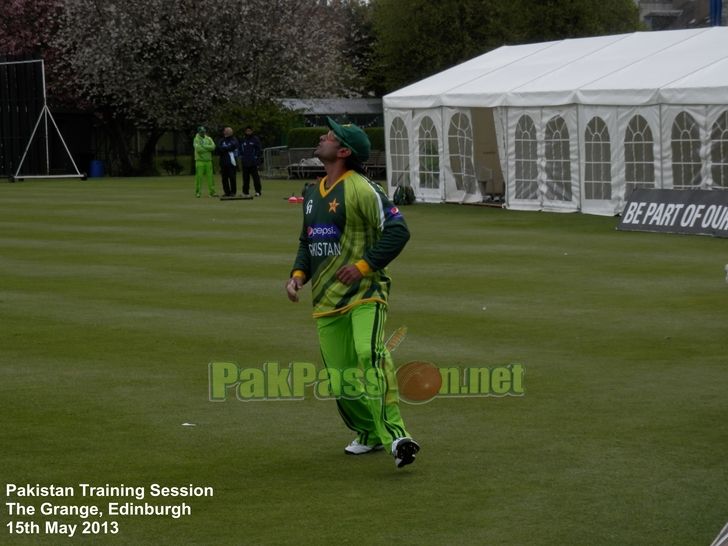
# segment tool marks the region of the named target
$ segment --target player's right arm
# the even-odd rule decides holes
[[[304,221],[299,238],[299,247],[289,279],[286,284],[287,294],[290,301],[298,302],[298,292],[311,276],[311,258],[308,246],[308,235],[306,226]]]
[[[307,243],[304,239],[306,231],[304,227],[299,243],[299,248],[290,277],[286,284],[286,289],[289,300],[293,302],[298,302],[299,298],[297,293],[303,286],[309,277],[308,271],[310,270],[310,256],[308,252],[308,247]]]

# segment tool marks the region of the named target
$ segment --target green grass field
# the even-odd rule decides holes
[[[117,517],[118,535],[73,537],[72,542],[120,544],[291,544],[708,545],[728,519],[725,422],[728,417],[728,290],[723,269],[728,260],[728,241],[713,238],[617,232],[615,218],[521,212],[453,205],[416,205],[403,210],[414,236],[390,270],[394,279],[388,331],[406,324],[409,334],[394,354],[397,364],[424,359],[442,366],[489,367],[521,362],[525,369],[525,396],[437,398],[424,405],[401,405],[408,427],[423,447],[415,464],[399,471],[384,452],[355,458],[342,454],[352,435],[343,425],[332,401],[238,401],[232,392],[224,403],[208,400],[208,363],[221,360],[259,369],[266,362],[320,361],[307,288],[297,306],[288,302],[283,289],[296,250],[301,210],[282,199],[299,190],[302,182],[264,181],[263,199],[230,202],[194,197],[192,177],[0,183],[0,391],[2,414],[0,437],[0,544],[59,544],[71,541],[42,533],[45,520],[80,523],[78,516],[10,516],[7,502],[100,505],[111,500],[158,504],[188,502],[193,514],[185,517]],[[212,498],[83,499],[80,483],[140,486],[212,486]],[[7,497],[5,483],[74,486],[76,497],[52,499]],[[39,522],[41,534],[11,535],[7,522]]]

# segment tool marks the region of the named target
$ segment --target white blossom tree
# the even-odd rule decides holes
[[[62,5],[62,0],[3,0],[0,4],[0,54],[9,55],[29,54],[47,50],[49,39],[55,32],[54,21]]]
[[[203,3],[193,0],[65,0],[53,43],[57,50],[66,89],[94,105],[112,130],[124,174],[131,174],[132,166],[127,146],[129,127],[146,130],[148,137],[140,158],[140,170],[150,168],[156,141],[168,129],[184,129],[211,118],[216,109],[231,101],[250,104],[274,97],[289,96],[332,96],[347,92],[343,87],[348,74],[340,54],[345,39],[343,11],[339,4],[316,0],[209,0]]]

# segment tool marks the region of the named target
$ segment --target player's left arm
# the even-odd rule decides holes
[[[356,200],[358,212],[366,223],[380,231],[381,235],[375,244],[366,250],[363,257],[354,263],[343,266],[336,273],[337,279],[346,285],[350,285],[373,272],[384,268],[400,254],[410,238],[410,233],[403,217],[396,206],[391,203],[382,189],[375,183],[359,186]]]
[[[369,183],[370,192],[362,191],[361,210],[366,222],[376,227],[381,233],[380,237],[376,243],[366,251],[361,260],[355,264],[364,275],[384,268],[401,253],[410,238],[410,233],[404,218],[399,210],[389,199],[380,186],[374,183]]]

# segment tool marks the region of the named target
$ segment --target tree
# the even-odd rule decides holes
[[[345,74],[350,95],[359,96],[378,95],[381,91],[381,82],[377,80],[372,69],[374,65],[374,33],[371,4],[366,0],[337,0],[343,13],[345,27],[344,32],[346,39],[343,45],[342,55],[344,60],[343,67],[347,70]]]
[[[135,170],[130,152],[129,137],[136,128],[147,131],[147,138],[139,159],[139,172],[149,172],[157,141],[166,129],[179,127],[183,121],[204,120],[213,107],[228,96],[228,91],[214,69],[222,43],[213,17],[198,17],[199,8],[195,2],[188,0],[173,2],[169,0],[127,1],[67,0],[54,44],[62,54],[59,60],[66,78],[66,86],[93,105],[109,129],[120,162],[122,174],[133,174]]]
[[[349,71],[342,68],[342,51],[345,40],[345,11],[341,3],[313,0],[213,0],[201,4],[195,0],[8,0],[13,23],[3,20],[3,36],[0,43],[8,45],[9,53],[25,43],[33,45],[32,50],[45,56],[55,52],[49,85],[84,101],[93,107],[112,135],[123,175],[150,170],[156,142],[166,129],[187,129],[214,118],[215,112],[233,103],[249,108],[267,104],[271,98],[286,96],[335,96],[351,93]],[[146,132],[147,136],[136,167],[132,159],[130,136],[140,130]]]
[[[562,39],[624,33],[638,30],[640,26],[639,19],[639,8],[633,0],[611,0],[606,2],[595,0],[545,0],[530,4],[529,30],[526,37],[528,42],[550,41]]]
[[[57,17],[62,8],[63,0],[4,0],[2,4],[2,16],[0,16],[0,54],[11,55],[38,55],[48,52],[50,40],[55,33]]]
[[[443,0],[435,2],[427,0],[372,0],[372,13],[376,42],[375,49],[377,62],[373,68],[386,93],[506,44],[516,44],[632,31],[639,28],[638,10],[633,0],[546,0],[539,2],[528,0]]]
[[[54,99],[60,99],[64,102],[75,103],[74,96],[66,96],[54,83],[62,79],[57,72],[57,64],[58,52],[51,44],[57,32],[59,15],[63,8],[63,0],[3,0],[0,16],[0,55],[41,58],[45,61],[46,81],[49,93],[54,95]]]
[[[231,6],[228,12],[233,18],[223,30],[236,49],[234,73],[236,87],[244,103],[251,104],[271,98],[309,96],[332,97],[347,93],[347,72],[342,54],[347,38],[345,29],[346,13],[341,3],[316,0],[222,0]]]

